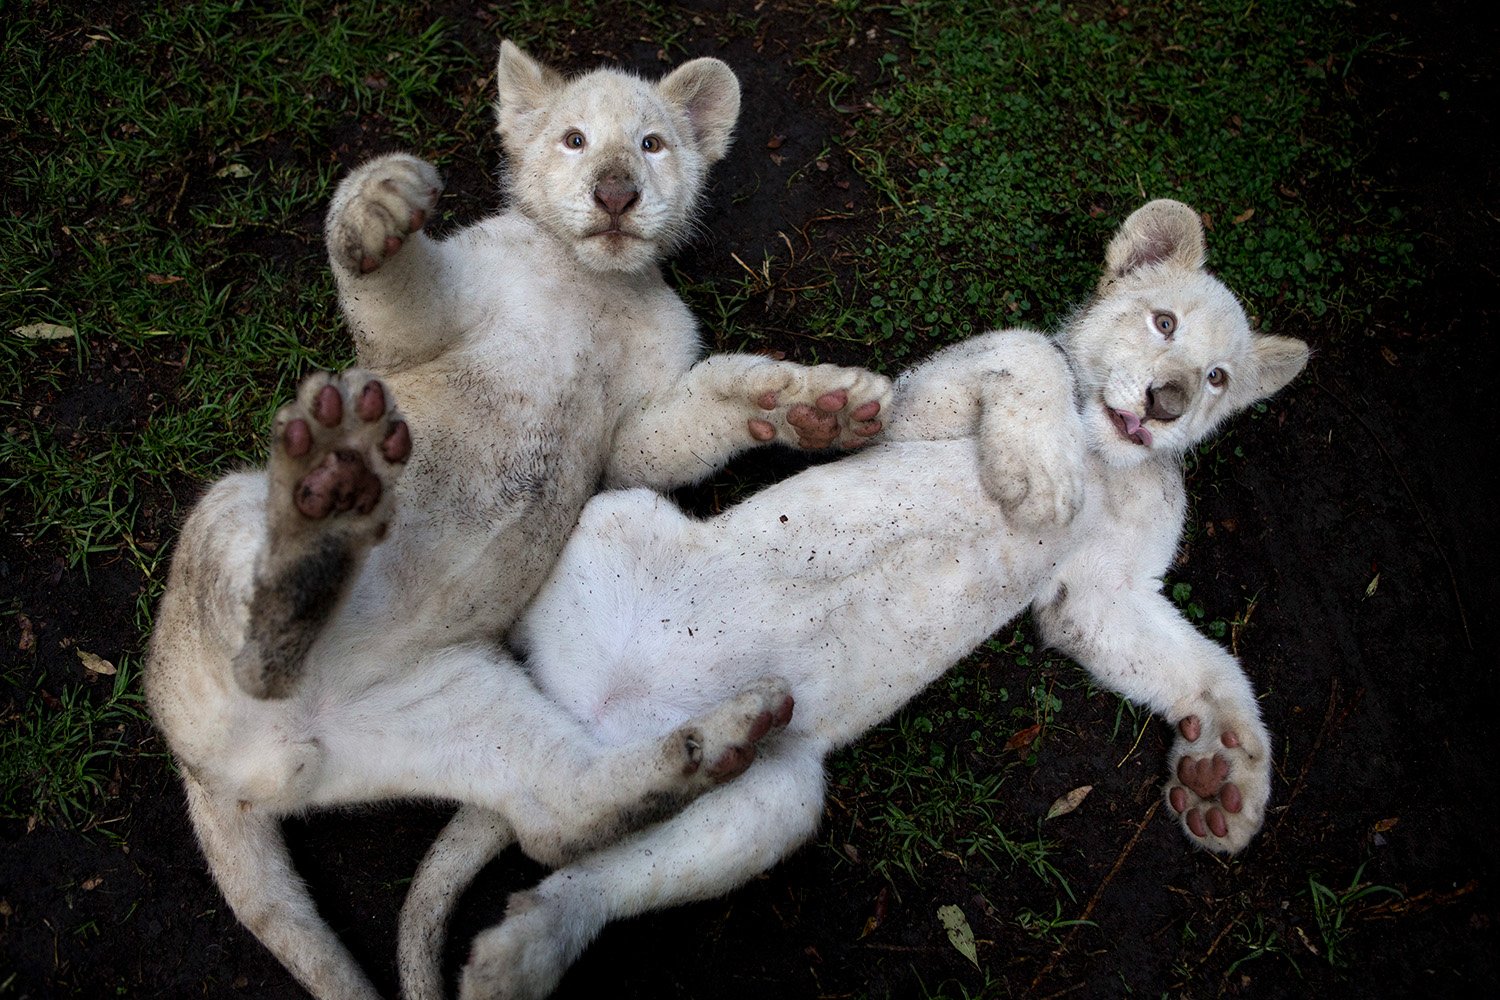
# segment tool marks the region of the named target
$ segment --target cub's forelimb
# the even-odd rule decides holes
[[[307,653],[349,589],[371,547],[383,537],[391,515],[394,484],[411,452],[411,435],[384,386],[366,371],[350,370],[338,376],[320,372],[302,381],[296,401],[283,407],[276,417],[268,469],[267,534],[257,557],[244,640],[232,663],[238,687],[255,698],[287,698],[300,678]]]
[[[339,183],[325,219],[325,237],[341,305],[354,335],[361,363],[384,371],[430,360],[455,342],[466,323],[454,291],[463,288],[462,262],[453,258],[459,246],[436,243],[422,231],[434,213],[443,185],[437,168],[413,155],[398,153],[378,157],[359,166]]]
[[[1050,337],[1028,330],[993,331],[947,348],[897,380],[895,412],[888,435],[895,440],[974,438],[978,444],[980,478],[986,490],[1019,524],[1026,527],[1067,526],[1082,506],[1086,468],[1083,429],[1073,396],[1074,380],[1066,359]]]
[[[646,396],[620,422],[605,479],[610,486],[643,486],[666,489],[695,482],[717,470],[735,454],[756,444],[777,441],[813,449],[857,446],[880,431],[891,400],[891,382],[884,377],[863,370],[826,364],[808,367],[754,355],[728,354],[711,356],[699,362],[663,390]]]
[[[1169,779],[1163,791],[1168,805],[1192,843],[1216,851],[1233,854],[1244,848],[1262,826],[1271,788],[1271,741],[1249,680],[1234,656],[1193,628],[1157,589],[1159,582],[1095,580],[1068,580],[1060,597],[1036,610],[1044,639],[1075,659],[1104,686],[1157,712],[1176,728],[1177,736],[1168,759]]]
[[[388,154],[363,163],[339,183],[325,220],[325,235],[332,265],[337,271],[368,274],[377,270],[397,253],[412,234],[422,229],[434,209],[442,188],[441,177],[433,166],[410,154]]]

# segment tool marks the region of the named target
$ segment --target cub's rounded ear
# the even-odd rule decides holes
[[[1250,402],[1270,396],[1285,386],[1303,370],[1310,357],[1310,349],[1306,343],[1296,338],[1274,335],[1255,335],[1252,354],[1256,368],[1250,389]]]
[[[658,90],[666,100],[682,109],[689,119],[694,136],[702,152],[710,162],[719,160],[727,153],[740,109],[740,86],[736,76],[727,64],[717,59],[705,57],[692,60],[679,67],[660,81]]]
[[[1201,219],[1192,208],[1180,202],[1168,199],[1159,199],[1142,206],[1129,216],[1112,239],[1106,252],[1106,269],[1101,285],[1142,268],[1163,264],[1194,271],[1204,266],[1206,247]]]
[[[496,72],[497,84],[497,99],[496,108],[499,132],[505,137],[511,135],[524,117],[540,108],[551,94],[563,86],[564,80],[560,74],[530,57],[508,39],[501,42]]]

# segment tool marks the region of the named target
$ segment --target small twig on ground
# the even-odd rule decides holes
[[[1028,994],[1035,995],[1041,981],[1047,977],[1068,948],[1076,934],[1085,926],[1102,895],[1135,847],[1146,826],[1154,816],[1162,800],[1158,797],[1153,802],[1140,822],[1131,838],[1119,855],[1110,870],[1091,896],[1077,920],[1057,948],[1053,951],[1044,967],[1033,979],[1028,990]]]
[[[1334,716],[1338,706],[1338,681],[1335,677],[1331,682],[1328,704],[1323,722],[1314,743],[1280,812],[1275,825],[1269,833],[1273,836],[1278,833],[1281,825],[1289,811],[1290,805],[1300,793],[1305,784],[1313,762],[1316,758],[1327,735],[1335,723]],[[1342,724],[1359,700],[1358,694],[1338,713],[1337,724]]]
[[[1435,907],[1448,905],[1478,889],[1480,883],[1476,880],[1470,880],[1462,886],[1450,891],[1426,890],[1409,896],[1369,906],[1360,913],[1362,919],[1394,919],[1401,916],[1424,912]]]
[[[1054,1000],[1065,995],[1076,992],[1089,984],[1089,980],[1081,980],[1063,989],[1047,995],[1038,1000]]]
[[[1132,746],[1125,756],[1115,765],[1117,769],[1123,765],[1136,751],[1144,735],[1144,733],[1149,723],[1140,725],[1137,736]]]

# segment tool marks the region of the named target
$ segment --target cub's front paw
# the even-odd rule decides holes
[[[883,428],[881,416],[889,411],[892,394],[892,382],[883,376],[860,369],[827,364],[806,367],[786,362],[777,362],[754,370],[750,377],[749,395],[759,413],[749,419],[747,427],[754,440],[768,442],[779,439],[806,449],[823,449],[835,446],[850,448],[862,445]]]
[[[1072,522],[1084,503],[1085,459],[1082,446],[1069,440],[1043,444],[1033,441],[1029,448],[981,439],[980,474],[984,488],[1020,526],[1027,528],[1064,527]]]
[[[1271,767],[1268,741],[1257,721],[1218,717],[1217,712],[1204,715],[1187,715],[1178,724],[1179,735],[1169,759],[1171,775],[1165,789],[1165,800],[1190,840],[1200,846],[1220,853],[1233,854],[1244,848],[1263,824],[1270,788]]]
[[[276,417],[270,465],[273,515],[281,525],[338,526],[345,533],[366,533],[373,542],[383,534],[393,501],[392,488],[412,450],[409,427],[396,410],[394,399],[384,385],[368,372],[352,368],[340,375],[319,372],[302,380],[296,401],[283,407]]]
[[[425,225],[435,208],[442,189],[441,179],[436,169],[421,159],[407,154],[390,154],[363,164],[342,181],[331,204],[325,228],[330,255],[336,263],[356,273],[367,274],[376,270],[400,250],[407,238]]]
[[[680,758],[682,775],[693,785],[707,787],[728,781],[745,771],[756,757],[756,745],[770,732],[784,728],[792,717],[794,702],[786,682],[779,678],[767,677],[752,683],[706,715],[687,724],[669,737],[666,750],[670,757]]]

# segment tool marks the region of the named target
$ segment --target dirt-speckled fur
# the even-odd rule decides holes
[[[606,493],[591,501],[548,583],[517,631],[539,685],[609,742],[662,732],[746,678],[770,670],[790,679],[798,714],[742,780],[703,796],[672,819],[567,866],[513,899],[504,923],[477,938],[462,981],[465,998],[543,997],[593,936],[611,919],[727,892],[785,856],[813,833],[822,813],[824,756],[886,718],[997,629],[1031,605],[1047,641],[1076,658],[1101,684],[1165,716],[1180,732],[1169,759],[1168,804],[1194,843],[1223,852],[1239,851],[1261,826],[1270,785],[1271,746],[1249,681],[1232,654],[1194,630],[1159,590],[1182,529],[1185,506],[1180,457],[1227,416],[1278,390],[1302,369],[1309,353],[1301,340],[1253,334],[1234,295],[1202,268],[1205,248],[1198,216],[1181,203],[1157,200],[1130,215],[1110,245],[1098,292],[1054,340],[1022,330],[989,333],[944,351],[900,378],[887,440],[862,454],[801,473],[706,522],[689,519],[663,498],[642,490]],[[471,828],[447,858],[441,842],[423,865],[408,897],[433,907],[485,856],[482,831]],[[435,937],[409,905],[403,963]]]
[[[318,998],[374,998],[370,983],[320,917],[287,859],[279,819],[305,809],[415,796],[449,798],[499,811],[474,819],[556,864],[669,811],[743,767],[770,717],[785,722],[785,686],[755,677],[689,724],[621,746],[607,745],[541,695],[498,644],[549,570],[585,501],[602,483],[668,488],[704,477],[737,452],[772,438],[813,446],[853,442],[874,431],[890,382],[858,370],[724,354],[703,360],[695,323],[656,265],[683,233],[710,166],[726,152],[740,104],[737,79],[721,61],[694,59],[655,84],[605,69],[568,81],[504,43],[497,68],[500,130],[510,159],[510,209],[437,242],[421,231],[440,194],[437,171],[412,155],[381,156],[342,181],[328,213],[327,241],[343,309],[354,336],[362,370],[310,377],[277,419],[267,470],[230,475],[211,489],[186,521],[152,640],[145,680],[151,711],[183,769],[191,817],[214,877],[239,918]]]

